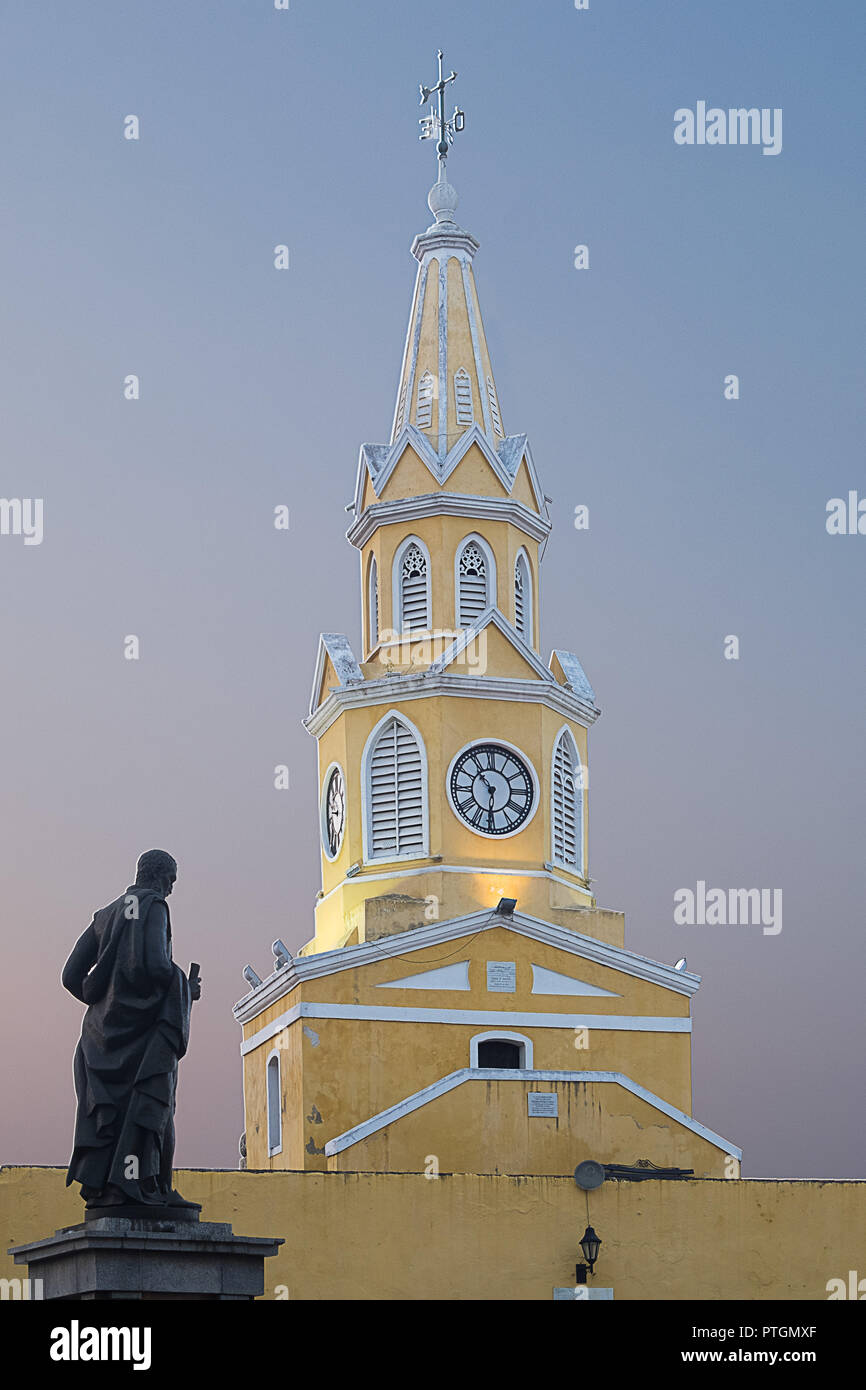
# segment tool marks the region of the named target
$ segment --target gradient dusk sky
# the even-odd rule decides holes
[[[247,960],[264,976],[277,934],[294,950],[311,935],[319,869],[315,742],[303,728],[320,630],[359,634],[359,564],[345,537],[360,442],[388,440],[415,265],[408,246],[430,220],[425,197],[436,172],[432,145],[417,143],[418,82],[431,83],[440,45],[467,121],[449,162],[462,222],[482,243],[474,266],[507,430],[528,433],[555,522],[542,573],[542,645],[578,653],[604,712],[590,737],[591,868],[600,905],[626,910],[626,946],[664,962],[683,956],[704,981],[694,1004],[694,1116],[744,1149],[744,1176],[864,1177],[865,535],[828,535],[827,500],[866,490],[863,460],[863,4],[837,0],[595,0],[582,12],[570,0],[294,1],[282,12],[269,0],[92,0],[83,6],[44,0],[7,6],[0,21],[3,315],[0,361],[1,495],[45,499],[43,544],[0,535],[3,744],[2,776],[3,1038],[0,1162],[66,1163],[75,1111],[70,1067],[82,1009],[59,985],[62,961],[95,910],[127,887],[140,850],[167,847],[181,865],[172,907],[176,959],[201,961],[204,986],[178,1088],[178,1164],[233,1168],[243,1122],[238,1028],[231,1015]],[[783,109],[783,151],[674,143],[674,111],[697,105]],[[674,892],[697,885],[783,890],[783,930],[674,924]],[[291,506],[290,531],[273,529],[276,504]],[[127,374],[140,376],[141,400],[123,399]],[[140,637],[140,661],[124,660],[125,635]],[[273,769],[288,764],[291,789],[275,791]],[[277,243],[290,246],[290,270],[274,270]],[[127,114],[139,115],[140,140],[122,138]],[[590,269],[574,269],[576,244],[589,245]],[[724,399],[724,378],[739,376],[740,400]],[[726,635],[739,636],[740,660],[724,659]],[[579,503],[591,511],[587,532],[572,525]]]

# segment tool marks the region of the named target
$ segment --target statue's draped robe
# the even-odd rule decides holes
[[[66,1182],[79,1181],[85,1188],[100,1191],[110,1184],[122,1191],[130,1202],[154,1201],[170,1191],[174,1144],[174,1113],[178,1063],[188,1046],[191,997],[189,980],[171,958],[171,930],[167,902],[158,892],[132,885],[121,898],[99,910],[75,946],[63,970],[62,984],[87,1006],[72,1066],[78,1103],[73,1149]]]

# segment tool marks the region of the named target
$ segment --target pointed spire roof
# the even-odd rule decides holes
[[[419,264],[408,327],[391,435],[392,443],[409,423],[425,434],[439,458],[445,458],[466,430],[476,424],[496,451],[506,436],[471,263],[480,243],[456,222],[457,193],[446,177],[444,157],[439,159],[439,178],[432,188],[427,201],[435,219],[426,231],[415,237],[411,250]]]

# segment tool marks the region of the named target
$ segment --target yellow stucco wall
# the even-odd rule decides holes
[[[442,1171],[504,1174],[570,1174],[583,1159],[630,1165],[646,1159],[658,1166],[691,1169],[697,1177],[725,1177],[731,1160],[720,1148],[616,1083],[524,1080],[516,1073],[503,1073],[501,1080],[469,1079],[411,1113],[327,1159],[326,1166],[333,1171],[370,1170],[381,1172],[420,1171],[432,1155]],[[559,1113],[557,1118],[528,1115],[528,1092],[556,1095]]]
[[[444,515],[417,518],[411,523],[391,523],[380,525],[362,551],[365,575],[370,552],[375,552],[378,566],[380,631],[398,628],[393,605],[393,562],[398,547],[409,537],[414,536],[424,542],[430,554],[432,602],[431,627],[452,632],[457,626],[455,584],[455,557],[459,547],[468,536],[477,534],[487,541],[494,553],[496,564],[496,600],[501,612],[513,623],[515,618],[514,591],[514,566],[521,546],[529,557],[535,603],[533,633],[537,635],[538,543],[511,522]],[[437,485],[426,468],[408,448],[386,487],[385,494],[394,483],[397,497],[405,496],[411,481],[420,493],[435,492]],[[443,491],[470,491],[473,483],[478,491],[489,493],[478,474],[482,469],[492,478],[490,467],[474,445],[474,462],[466,455],[472,476],[463,490],[455,486],[463,464],[450,476]],[[391,658],[398,665],[400,657],[397,651]],[[503,491],[497,481],[497,493]],[[367,597],[364,593],[365,616]]]
[[[462,939],[433,945],[304,981],[242,1025],[247,1042],[301,1003],[387,1010],[398,1008],[431,1011],[414,1022],[369,1018],[300,1018],[281,1031],[284,1127],[292,1136],[280,1155],[268,1158],[265,1129],[265,1070],[268,1056],[277,1044],[271,1036],[250,1050],[243,1059],[248,1156],[251,1167],[325,1167],[324,1143],[470,1063],[470,1041],[476,1034],[498,1028],[519,1032],[533,1042],[533,1070],[621,1072],[687,1114],[691,1113],[690,1033],[605,1029],[604,1017],[689,1020],[689,997],[676,991],[570,953],[501,926]],[[384,984],[463,960],[469,962],[469,990],[380,988]],[[534,994],[534,965],[612,992],[610,996]],[[486,962],[506,960],[515,963],[516,989],[511,995],[487,991]],[[528,1014],[563,1015],[563,1028],[539,1026],[520,1021]],[[463,1121],[439,1108],[443,1145]],[[498,1164],[508,1171],[537,1171],[516,1152]],[[651,1154],[605,1149],[605,1161],[628,1162]],[[474,1014],[470,1022],[442,1022],[437,1016],[443,1009]],[[477,1172],[481,1156],[455,1147],[461,1163]],[[591,1025],[577,1034],[571,1020],[575,1016],[591,1017]],[[620,1096],[615,1113],[629,1113],[629,1097]],[[507,1013],[510,1020],[502,1024],[495,1015]],[[408,1139],[400,1153],[411,1154]],[[537,1161],[548,1162],[541,1150]],[[296,1076],[303,1071],[301,1090]]]
[[[333,761],[342,765],[346,784],[346,828],[340,852],[332,862],[322,853],[322,892],[326,895],[316,908],[316,950],[335,948],[344,938],[350,913],[365,898],[393,891],[420,897],[435,896],[440,921],[495,905],[500,896],[518,897],[520,910],[555,922],[551,907],[592,906],[592,894],[577,875],[558,867],[553,875],[544,868],[552,859],[550,786],[552,754],[558,733],[566,723],[574,736],[583,766],[587,767],[587,730],[540,704],[443,696],[401,701],[395,689],[393,702],[348,709],[323,733],[319,741],[319,801],[327,770]],[[404,715],[419,732],[427,755],[427,794],[429,817],[429,857],[401,863],[385,860],[364,862],[362,814],[364,748],[373,729],[393,709]],[[453,757],[470,742],[488,739],[510,742],[529,761],[538,781],[534,815],[516,835],[495,839],[474,834],[452,811],[445,787]],[[478,873],[447,875],[438,868],[437,857],[446,865],[479,869]],[[584,791],[584,857],[588,866],[588,793]],[[360,874],[346,882],[346,870],[355,863],[363,864]],[[423,867],[425,874],[407,878],[406,869]],[[522,868],[544,877],[521,876]],[[555,896],[550,890],[556,879],[560,880]]]
[[[268,1173],[180,1169],[175,1179],[183,1195],[202,1203],[204,1219],[231,1222],[237,1234],[285,1238],[278,1257],[265,1261],[265,1298],[288,1294],[290,1300],[551,1300],[553,1287],[572,1285],[580,1235],[587,1223],[587,1202],[570,1177],[443,1176],[428,1180],[422,1174]],[[716,1179],[678,1182],[608,1183],[589,1195],[589,1218],[603,1241],[593,1283],[613,1288],[615,1300],[653,1299],[827,1300],[827,1281],[862,1269],[866,1235],[866,1182],[799,1182]],[[16,1167],[0,1169],[0,1278],[24,1273],[5,1253],[8,1246],[48,1236],[58,1227],[81,1220],[82,1205],[59,1168]]]

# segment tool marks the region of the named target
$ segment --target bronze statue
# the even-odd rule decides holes
[[[188,1048],[191,1003],[201,997],[201,984],[197,965],[191,965],[189,977],[172,961],[170,917],[166,900],[177,878],[177,863],[166,851],[150,850],[138,859],[135,884],[108,906],[99,909],[71,952],[61,975],[64,987],[87,1006],[72,1068],[78,1102],[73,1149],[66,1185],[78,1180],[88,1209],[123,1206],[195,1207],[173,1190],[174,1118],[178,1064]]]

